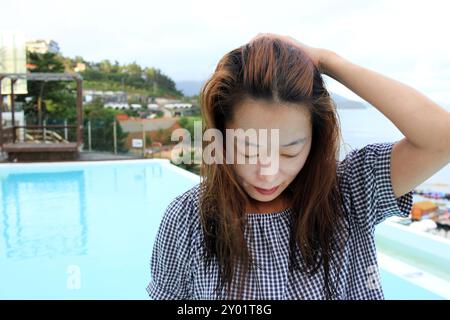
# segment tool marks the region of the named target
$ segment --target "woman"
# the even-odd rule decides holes
[[[239,154],[247,159],[246,163],[202,164],[202,182],[178,197],[168,206],[158,232],[151,260],[152,279],[147,289],[153,299],[383,299],[383,293],[379,282],[374,235],[374,226],[390,215],[408,216],[412,205],[412,189],[448,163],[450,157],[450,132],[450,114],[414,89],[350,62],[330,50],[308,47],[289,37],[270,34],[260,34],[249,43],[226,54],[220,61],[215,71],[201,91],[201,105],[205,129],[216,128],[225,136],[226,129],[278,129],[279,148],[269,156],[245,146],[251,142],[233,143],[231,148],[224,147],[223,154],[235,153],[234,161]],[[405,137],[397,142],[371,144],[351,152],[339,163],[340,130],[335,106],[324,85],[321,73],[331,76],[373,105],[396,125]],[[278,160],[278,168],[273,174],[263,174],[261,169]]]

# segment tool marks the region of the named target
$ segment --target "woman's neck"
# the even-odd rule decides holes
[[[246,206],[246,213],[266,213],[279,212],[289,208],[291,204],[289,202],[284,192],[276,198],[268,202],[264,202],[260,201],[250,198]]]

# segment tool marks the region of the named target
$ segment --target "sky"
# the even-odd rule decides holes
[[[219,59],[227,52],[246,43],[259,32],[268,32],[288,35],[308,45],[330,49],[351,61],[401,81],[424,93],[433,100],[446,106],[450,106],[450,19],[450,2],[445,0],[410,1],[360,0],[339,1],[319,0],[304,1],[298,0],[271,0],[224,1],[202,0],[117,1],[83,0],[72,1],[28,0],[1,0],[0,31],[21,32],[28,38],[48,38],[57,41],[63,55],[72,57],[79,55],[89,61],[99,61],[105,59],[122,63],[136,62],[142,66],[158,68],[175,81],[188,80],[204,81],[211,75]],[[357,96],[336,81],[326,77],[327,86],[330,90],[347,97],[359,100]]]

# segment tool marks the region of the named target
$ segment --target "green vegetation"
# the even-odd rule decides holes
[[[70,82],[56,81],[45,82],[41,81],[28,81],[28,100],[25,95],[21,95],[17,96],[16,100],[24,103],[24,110],[28,124],[42,124],[44,120],[48,121],[49,118],[61,120],[66,119],[70,122],[74,122],[76,118],[75,84]],[[27,52],[27,59],[28,63],[31,67],[31,72],[64,72],[64,66],[56,54],[50,53],[41,54]]]
[[[192,140],[194,137],[194,122],[197,121],[202,121],[202,120],[201,116],[184,116],[186,117],[181,117],[178,121],[179,125],[183,128],[189,131]]]
[[[128,103],[136,103],[144,105],[156,97],[174,98],[183,102],[192,103],[194,98],[183,97],[182,93],[176,89],[175,82],[165,75],[158,69],[147,67],[143,68],[135,62],[121,65],[116,61],[112,64],[108,59],[100,62],[87,62],[81,57],[70,58],[52,53],[41,54],[27,52],[27,61],[29,72],[73,72],[78,68],[85,68],[80,73],[83,78],[83,90],[87,89],[107,91],[126,91],[128,98]],[[15,100],[22,103],[28,124],[41,124],[45,121],[48,125],[53,124],[63,124],[65,120],[69,124],[76,124],[76,82],[64,81],[43,82],[39,81],[28,81],[28,95],[18,95]],[[83,113],[85,129],[83,133],[85,144],[87,144],[87,120],[91,125],[92,150],[113,151],[113,124],[117,114],[125,114],[129,116],[138,117],[140,111],[146,111],[145,107],[140,110],[129,109],[121,110],[105,109],[101,100],[95,99],[90,103],[84,104]],[[200,113],[197,103],[195,102],[190,114],[195,116],[181,117],[179,121],[180,125],[190,131],[193,138],[194,132],[194,121],[201,120]],[[125,141],[127,134],[123,132],[121,127],[117,122],[117,130],[118,152],[126,152]],[[171,130],[160,130],[155,136],[155,141],[160,141],[165,144],[172,144],[170,138]],[[69,130],[69,141],[75,141],[75,130]],[[160,118],[164,116],[163,111],[158,111],[155,117]],[[150,140],[146,143],[151,144]]]
[[[189,131],[189,132],[191,136],[191,140],[193,143],[194,135],[194,122],[197,121],[202,121],[202,120],[201,116],[184,116],[186,117],[182,117],[178,120],[178,124],[183,128]],[[176,164],[171,161],[171,163],[196,174],[200,174],[200,165],[192,163],[190,164],[180,163],[182,164]],[[194,152],[195,152],[192,148],[190,152],[191,160],[194,160]],[[183,155],[183,151],[180,152],[180,157],[184,156]],[[193,145],[190,146],[193,147]]]
[[[121,112],[112,109],[104,108],[101,99],[94,99],[93,102],[84,106],[84,112],[85,118],[84,125],[85,129],[83,133],[83,139],[85,142],[85,149],[87,149],[88,133],[87,125],[89,120],[91,126],[92,150],[114,152],[113,137],[113,124],[115,120],[115,116]],[[116,124],[117,150],[119,154],[129,150],[125,147],[125,141],[128,135],[128,133],[123,132],[122,128],[118,122]]]
[[[121,65],[116,61],[112,63],[108,60],[103,60],[99,62],[89,62],[80,57],[74,59],[68,58],[62,58],[66,70],[73,71],[78,63],[83,63],[86,69],[80,72],[84,80],[84,86],[86,89],[120,91],[125,91],[130,94],[135,94],[150,97],[163,96],[173,98],[182,98],[182,93],[176,89],[175,82],[167,76],[162,73],[161,70],[150,67],[142,67],[135,62],[127,64]]]
[[[163,144],[164,145],[169,145],[175,143],[171,141],[171,137],[172,131],[170,128],[164,129],[160,128],[156,133],[154,137],[154,140]]]
[[[156,112],[156,118],[162,118],[164,116],[164,112],[159,110]]]
[[[18,95],[16,100],[23,103],[27,124],[41,124],[45,121],[48,125],[55,124],[62,125],[66,120],[68,124],[76,124],[76,86],[75,82],[65,81],[52,81],[48,82],[38,81],[28,81],[28,95]],[[123,112],[104,108],[101,100],[94,100],[92,103],[84,105],[83,114],[85,129],[83,133],[85,143],[87,143],[88,132],[87,129],[87,121],[91,122],[92,149],[102,151],[113,151],[113,124],[116,115]],[[27,59],[30,72],[65,72],[65,62],[63,58],[57,54],[49,53],[42,54],[27,52]],[[117,123],[117,148],[118,152],[124,152],[128,150],[125,147],[125,141],[127,134],[123,132],[121,126]],[[69,141],[74,141],[77,137],[74,129],[68,131],[68,137]],[[63,130],[58,128],[57,133],[63,134]]]

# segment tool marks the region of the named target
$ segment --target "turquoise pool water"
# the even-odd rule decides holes
[[[385,296],[385,299],[390,300],[414,300],[418,299],[423,300],[441,300],[445,298],[423,288],[421,288],[399,277],[394,274],[384,270],[381,267],[380,274],[382,283]]]
[[[149,260],[156,232],[164,210],[172,199],[198,182],[199,177],[159,160],[138,161],[52,164],[0,165],[0,299],[148,299],[145,289],[150,277]],[[394,275],[382,268],[381,277],[387,299],[437,299],[441,297]]]

